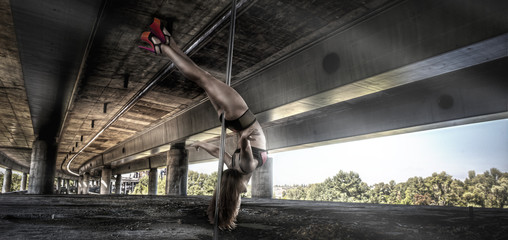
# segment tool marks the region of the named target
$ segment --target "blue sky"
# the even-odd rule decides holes
[[[508,172],[508,119],[493,121],[457,126],[432,130],[357,141],[299,150],[270,154],[274,161],[274,185],[293,184],[305,184],[322,182],[327,178],[336,175],[339,170],[352,171],[359,173],[362,180],[370,185],[380,182],[388,182],[392,180],[402,182],[413,176],[428,177],[434,172],[445,171],[454,178],[464,180],[467,176],[469,170],[474,170],[479,174],[494,167],[504,172]],[[217,162],[190,165],[189,169],[195,171],[209,173],[217,170]]]

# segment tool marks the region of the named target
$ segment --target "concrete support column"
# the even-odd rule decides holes
[[[167,168],[166,191],[166,195],[178,195],[187,196],[187,185],[188,163],[188,152],[185,148],[185,143],[173,144],[168,152],[167,159]]]
[[[115,187],[115,194],[120,194],[121,192],[122,182],[121,180],[122,176],[121,174],[117,174],[116,176]]]
[[[65,185],[67,192],[66,190],[66,194],[69,194],[70,192],[70,179],[66,179],[63,181],[65,181]]]
[[[101,178],[100,193],[101,195],[110,194],[111,187],[110,189],[111,183],[112,172],[111,168],[107,167],[106,167],[102,169],[102,173]]]
[[[51,194],[53,193],[56,162],[57,146],[56,142],[52,140],[42,140],[38,139],[34,141],[32,149],[30,169],[30,174],[28,190],[28,194]]]
[[[2,189],[2,193],[4,193],[11,192],[12,180],[12,169],[6,169],[4,175]]]
[[[83,194],[89,194],[90,177],[90,173],[87,172],[84,174],[82,188],[83,188],[82,190]]]
[[[273,158],[268,158],[264,165],[256,170],[253,174],[251,180],[251,188],[253,198],[272,198],[273,190]]]
[[[82,189],[83,191],[83,182],[84,176],[82,175],[80,175],[78,180],[78,184],[77,188],[78,186],[77,194],[83,194]]]
[[[153,168],[149,170],[148,190],[148,195],[157,195],[157,183],[158,179],[157,172],[157,168]]]
[[[20,191],[26,191],[27,189],[27,179],[28,175],[27,173],[23,173],[22,176],[21,182]]]
[[[60,194],[61,186],[62,186],[61,184],[62,180],[59,176],[57,179],[56,192],[58,194]]]

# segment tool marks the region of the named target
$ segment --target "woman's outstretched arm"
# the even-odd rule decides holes
[[[195,142],[190,145],[190,146],[195,148],[198,152],[200,148],[201,148],[211,155],[217,158],[219,158],[220,148],[217,146],[209,143],[198,141]],[[230,154],[226,152],[225,153],[224,158],[224,162],[228,168],[232,168],[232,158]]]

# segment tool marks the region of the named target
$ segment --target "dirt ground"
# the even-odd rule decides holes
[[[296,201],[255,199],[243,199],[241,211],[238,218],[238,228],[232,231],[220,232],[220,239],[384,239],[508,239],[508,210],[469,208],[400,206],[384,205]],[[210,197],[140,196],[111,195],[107,196],[93,195],[54,195],[50,196],[24,195],[0,195],[0,239],[211,239],[213,235],[213,225],[208,224],[205,212]]]

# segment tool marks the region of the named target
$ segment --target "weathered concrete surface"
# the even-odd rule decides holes
[[[185,148],[184,144],[176,144],[172,145],[170,150],[167,154],[167,163],[166,194],[171,195],[180,195],[184,196],[187,195],[187,185],[188,163],[188,152]]]
[[[32,143],[33,145],[30,166],[30,173],[28,191],[29,194],[52,194],[54,190],[55,164],[56,162],[57,146],[55,141],[49,140],[42,140],[38,139]]]
[[[2,188],[1,192],[4,193],[10,192],[11,191],[12,179],[12,169],[6,169],[4,174],[3,185],[2,183]]]
[[[238,219],[238,228],[231,232],[221,232],[221,239],[402,239],[504,239],[508,233],[508,210],[490,209],[474,209],[471,214],[468,208],[400,206],[319,202],[254,199],[244,199]],[[128,196],[122,195],[96,196],[71,195],[49,196],[27,195],[0,195],[0,231],[5,239],[88,239],[211,239],[214,227],[207,222],[205,214],[209,197],[152,196]]]
[[[273,158],[268,158],[268,160],[259,168],[253,173],[251,180],[252,197],[259,198],[267,198],[271,200],[273,192]]]
[[[112,172],[111,168],[104,168],[102,171],[100,187],[100,194],[110,194],[111,188],[111,178]]]

